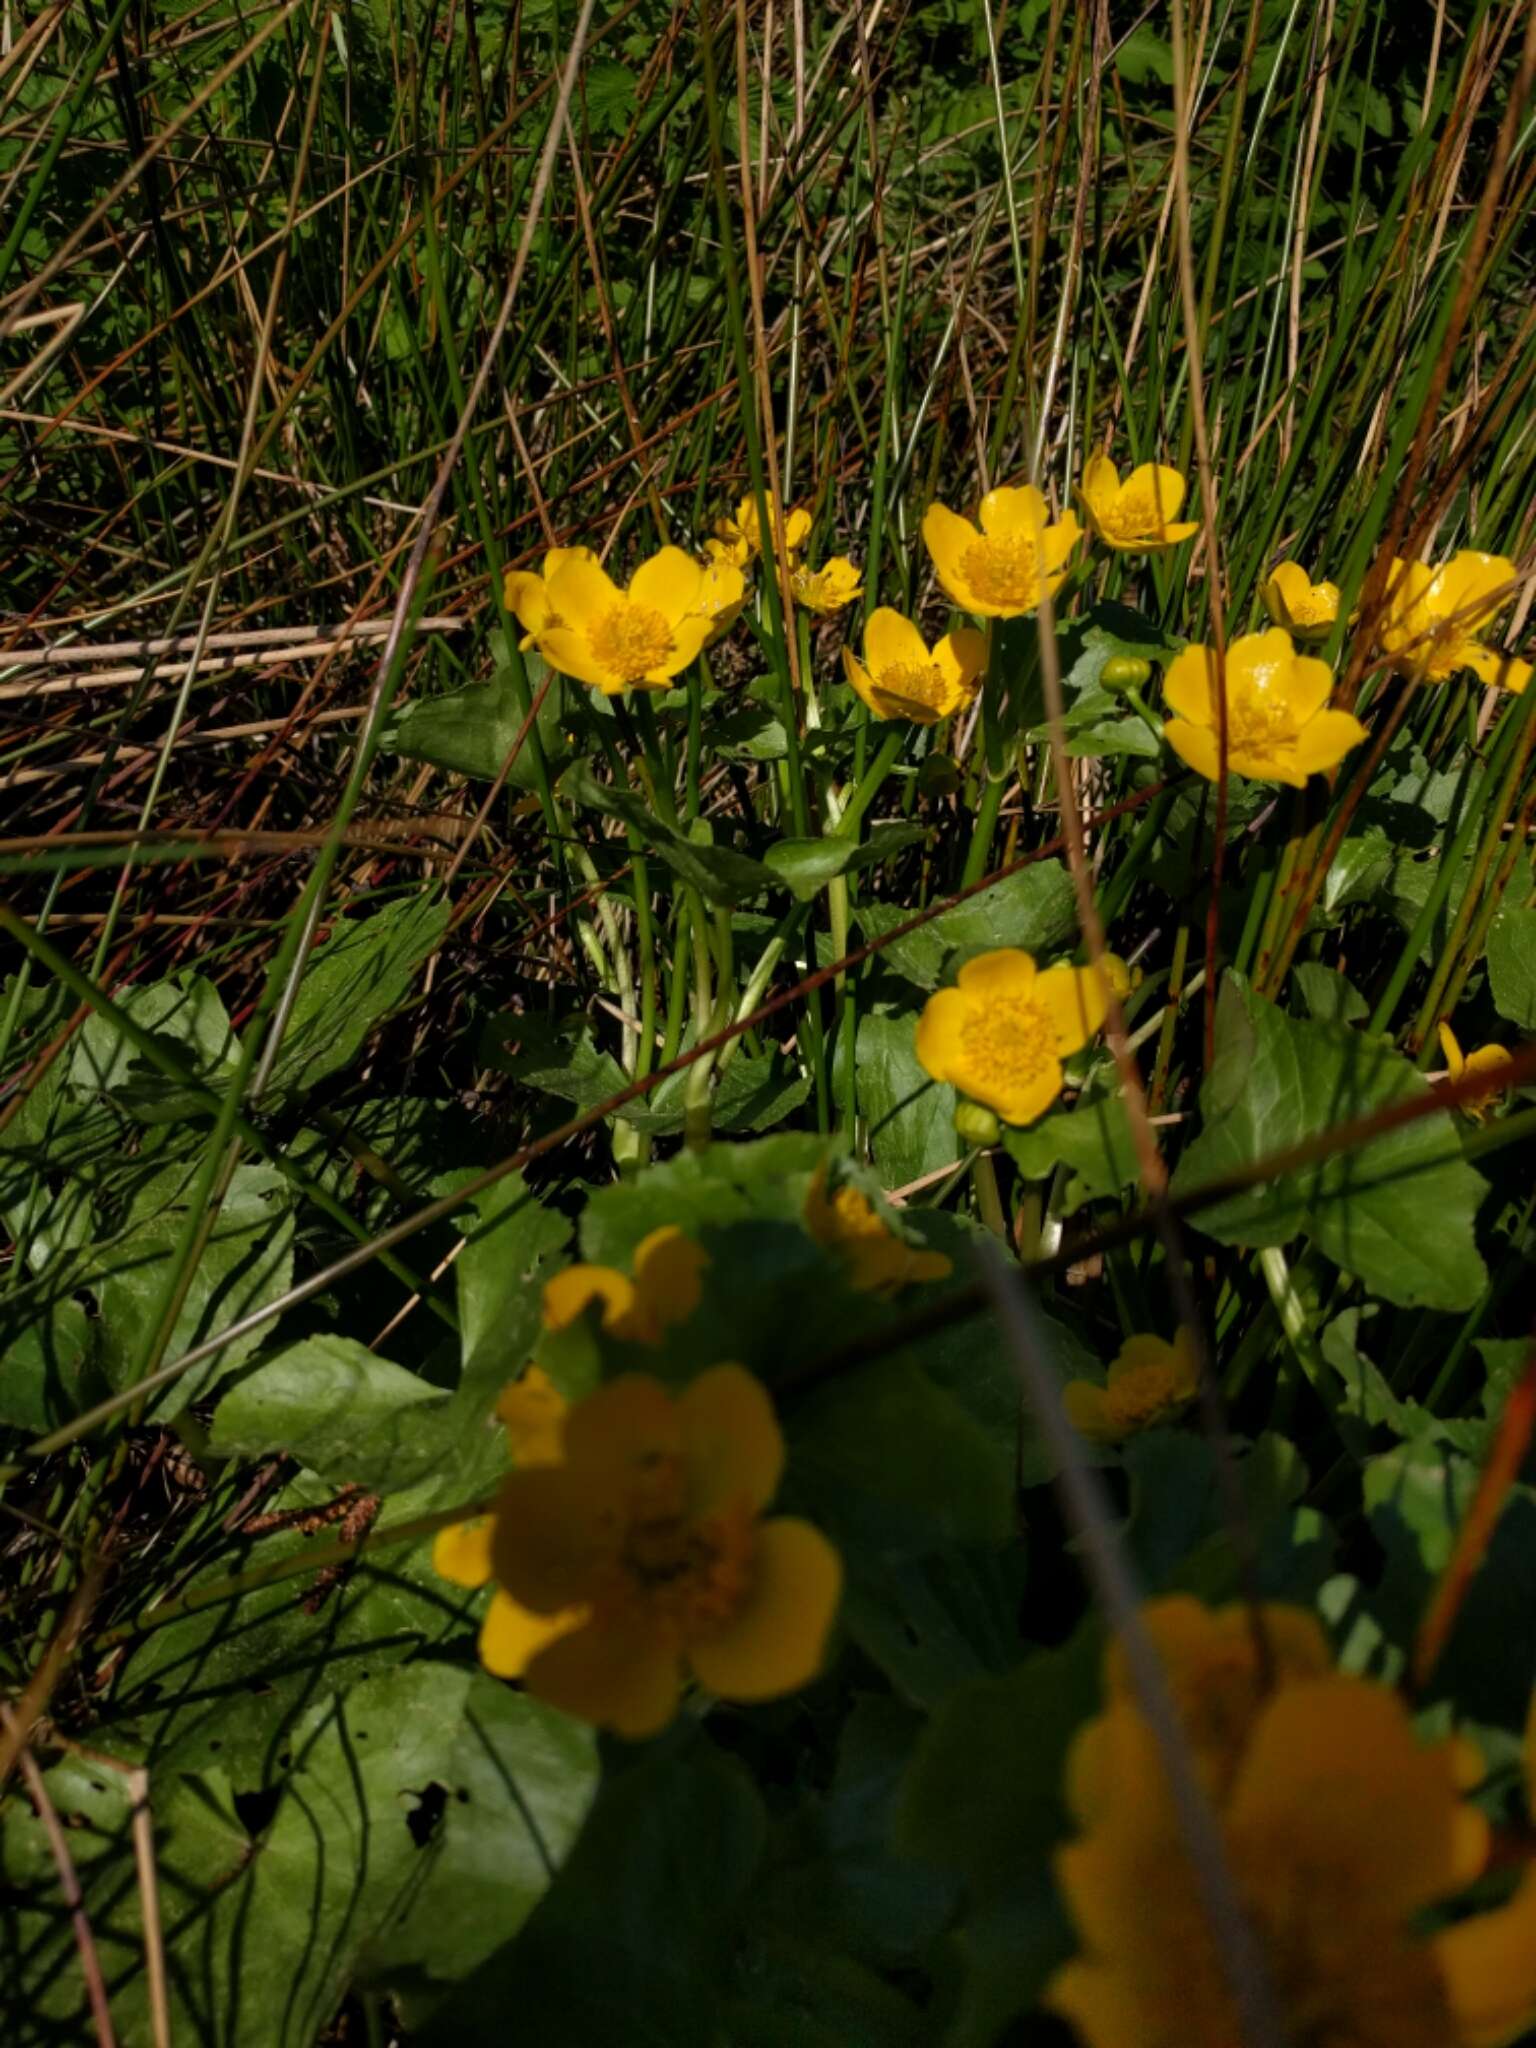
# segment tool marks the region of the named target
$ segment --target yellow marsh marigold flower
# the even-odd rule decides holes
[[[1338,586],[1328,581],[1314,584],[1304,569],[1294,562],[1282,561],[1271,572],[1262,586],[1262,601],[1274,626],[1285,629],[1298,640],[1320,640],[1326,638],[1339,617],[1341,596]]]
[[[1035,612],[1047,593],[1054,595],[1064,576],[1066,562],[1081,535],[1077,518],[1070,510],[1052,524],[1044,496],[1033,486],[997,488],[983,496],[978,509],[979,526],[936,501],[927,508],[922,523],[923,536],[941,586],[958,607],[982,617],[1012,617]]]
[[[891,1295],[909,1283],[948,1278],[954,1267],[945,1254],[908,1245],[890,1228],[868,1197],[851,1183],[844,1183],[828,1194],[828,1171],[825,1165],[817,1169],[807,1196],[804,1213],[807,1231],[818,1243],[839,1254],[847,1266],[849,1283],[855,1291]]]
[[[1097,453],[1087,461],[1079,491],[1093,533],[1105,544],[1118,551],[1153,552],[1173,547],[1200,531],[1198,522],[1176,520],[1188,489],[1181,471],[1166,465],[1151,463],[1136,466],[1122,482],[1112,459]]]
[[[1447,680],[1463,669],[1470,669],[1484,682],[1522,693],[1531,674],[1531,663],[1508,658],[1485,646],[1478,636],[1511,596],[1516,571],[1511,559],[1464,549],[1437,567],[1395,558],[1388,576],[1386,606],[1378,627],[1379,643],[1401,673],[1433,681]]]
[[[1360,2048],[1495,2048],[1520,2032],[1536,2010],[1536,1894],[1526,1882],[1509,1906],[1425,1938],[1419,1916],[1466,1888],[1486,1861],[1488,1831],[1482,1817],[1458,1797],[1458,1744],[1420,1745],[1398,1696],[1363,1679],[1328,1674],[1283,1683],[1260,1705],[1219,1812],[1228,1864],[1268,1973],[1286,2040]],[[1083,1834],[1057,1856],[1058,1881],[1078,1933],[1082,1953],[1052,1977],[1044,2002],[1071,2021],[1087,2048],[1233,2048],[1240,2026],[1151,1731],[1136,1706],[1121,1702],[1104,1714],[1096,1783]]]
[[[1448,1021],[1441,1021],[1438,1027],[1439,1044],[1446,1059],[1450,1081],[1459,1081],[1467,1073],[1488,1075],[1487,1098],[1501,1093],[1506,1084],[1500,1071],[1510,1066],[1512,1056],[1506,1048],[1496,1044],[1485,1045],[1463,1055],[1460,1045]],[[1467,1115],[1479,1122],[1485,1121],[1488,1113],[1486,1098],[1463,1102],[1460,1106]]]
[[[834,556],[827,559],[819,570],[813,570],[803,564],[795,567],[791,574],[791,590],[795,602],[817,614],[831,614],[845,608],[862,594],[861,572],[851,560],[844,556]]]
[[[1125,1342],[1109,1369],[1104,1385],[1076,1378],[1063,1387],[1063,1398],[1069,1418],[1082,1434],[1098,1442],[1114,1443],[1167,1420],[1188,1404],[1198,1391],[1198,1357],[1191,1333],[1181,1325],[1171,1343],[1153,1335],[1134,1335]]]
[[[1332,673],[1323,661],[1296,653],[1288,632],[1273,627],[1263,633],[1241,636],[1228,644],[1225,663],[1229,771],[1251,778],[1303,787],[1310,775],[1336,766],[1346,752],[1366,736],[1365,729],[1351,714],[1324,708],[1332,687]],[[1214,681],[1216,671],[1214,651],[1194,644],[1182,650],[1169,665],[1164,680],[1164,697],[1177,716],[1167,722],[1164,735],[1177,754],[1199,773],[1214,782],[1219,775],[1219,746]]]
[[[846,644],[841,654],[847,681],[864,704],[880,720],[904,718],[921,725],[932,725],[970,704],[987,654],[984,635],[972,628],[962,628],[939,639],[930,651],[918,627],[894,609],[880,607],[871,613],[864,630],[864,658],[861,663]]]
[[[755,494],[741,498],[733,517],[723,517],[714,525],[715,540],[705,544],[712,555],[744,568],[763,552],[778,553],[778,519],[770,501],[768,510],[771,545],[765,551]],[[804,547],[811,530],[811,513],[801,506],[788,509],[783,522],[783,546],[792,563]]]
[[[704,575],[699,563],[679,548],[665,546],[634,572],[626,591],[621,592],[594,558],[573,558],[572,550],[545,583],[545,599],[559,624],[545,624],[536,635],[538,647],[553,667],[612,696],[632,687],[662,687],[696,657],[708,637],[711,625],[697,610]]]
[[[546,1330],[561,1331],[579,1319],[593,1302],[602,1303],[602,1329],[622,1341],[658,1345],[666,1329],[689,1318],[697,1307],[702,1293],[701,1273],[709,1261],[703,1249],[676,1226],[666,1225],[648,1234],[635,1249],[633,1280],[616,1269],[594,1264],[574,1263],[544,1285],[541,1316]]]
[[[580,546],[571,548],[552,548],[546,552],[541,571],[507,569],[504,579],[504,601],[506,609],[516,617],[524,631],[519,646],[525,650],[535,645],[540,634],[547,628],[566,623],[552,612],[548,596],[548,581],[566,561],[576,560],[594,562],[597,558],[590,548]]]
[[[1243,1602],[1213,1610],[1189,1595],[1173,1595],[1144,1604],[1141,1621],[1157,1652],[1180,1725],[1207,1791],[1219,1802],[1225,1798],[1256,1722],[1275,1687],[1330,1674],[1334,1663],[1328,1640],[1314,1616],[1298,1606],[1262,1602],[1256,1611]],[[1115,1797],[1113,1742],[1107,1713],[1080,1728],[1068,1757],[1069,1799],[1074,1812],[1082,1819],[1096,1818],[1101,1801]],[[1106,1710],[1135,1705],[1137,1698],[1120,1638],[1112,1636],[1104,1652],[1103,1677]],[[1256,1618],[1264,1632],[1262,1657],[1255,1629]]]
[[[699,594],[695,609],[697,614],[706,620],[708,629],[705,647],[712,646],[730,630],[744,609],[747,595],[747,583],[743,569],[722,553],[708,555],[703,564]]]
[[[1063,1089],[1062,1059],[1081,1048],[1098,1031],[1106,1015],[1108,990],[1100,972],[1059,964],[1039,973],[1032,955],[1010,947],[981,954],[961,967],[955,987],[939,990],[927,1000],[916,1029],[916,1053],[924,1069],[935,1080],[950,1082],[963,1094],[986,1105],[1007,1123],[1021,1126],[1037,1119]]]
[[[557,1464],[562,1454],[563,1427],[568,1404],[541,1368],[532,1365],[521,1379],[507,1386],[497,1402],[497,1412],[505,1427],[513,1466],[525,1468]],[[528,1657],[574,1625],[568,1616],[542,1617],[526,1613],[498,1586],[488,1605],[478,1640],[481,1661],[495,1676],[519,1676]],[[492,1550],[495,1516],[483,1516],[445,1528],[433,1540],[432,1563],[439,1576],[466,1589],[477,1589],[493,1579]]]
[[[816,1528],[794,1517],[761,1518],[783,1475],[784,1447],[768,1394],[746,1370],[731,1363],[704,1372],[677,1397],[649,1375],[624,1374],[571,1408],[565,1420],[560,1463],[516,1469],[503,1484],[493,1522],[491,1556],[495,1577],[517,1613],[561,1633],[530,1649],[516,1672],[530,1693],[569,1713],[636,1740],[657,1733],[674,1717],[686,1673],[726,1700],[757,1701],[792,1692],[819,1671],[842,1588],[839,1555]]]

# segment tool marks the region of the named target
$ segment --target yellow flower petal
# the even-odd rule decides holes
[[[1048,1983],[1041,2003],[1068,2021],[1088,2048],[1163,2048],[1163,2044],[1149,2043],[1146,2031],[1146,2016],[1125,1974],[1076,1959],[1058,1969]]]
[[[1082,497],[1092,512],[1097,513],[1113,501],[1119,490],[1119,478],[1115,463],[1104,453],[1096,453],[1089,458],[1085,466],[1080,489]]]
[[[563,1427],[569,1404],[542,1368],[532,1364],[519,1380],[505,1387],[497,1402],[497,1414],[505,1427],[510,1455],[517,1466],[557,1463],[563,1454]]]
[[[664,659],[645,672],[645,682],[654,686],[662,686],[690,665],[711,637],[712,627],[710,620],[697,614],[683,619],[672,630],[672,650]]]
[[[568,627],[546,628],[538,636],[537,643],[540,651],[551,666],[563,674],[612,694],[615,687],[611,672],[592,652],[584,634]]]
[[[770,1503],[782,1479],[785,1457],[784,1444],[771,1399],[761,1382],[739,1365],[727,1364],[708,1369],[691,1382],[677,1403],[684,1455],[689,1474],[690,1498],[696,1512],[708,1512],[727,1503],[745,1502],[755,1512]]]
[[[586,1621],[586,1609],[574,1609],[553,1615],[537,1615],[519,1605],[499,1586],[488,1604],[479,1636],[478,1649],[481,1663],[492,1675],[507,1679],[522,1679],[532,1656]]]
[[[659,1458],[681,1454],[682,1434],[676,1404],[662,1383],[645,1373],[624,1373],[606,1383],[571,1409],[565,1428],[564,1439],[566,1460],[596,1487],[614,1485],[618,1477]]]
[[[648,1314],[660,1330],[687,1320],[696,1310],[702,1297],[702,1274],[709,1261],[704,1248],[675,1225],[665,1225],[648,1234],[637,1247],[634,1258],[635,1285]]]
[[[1461,2048],[1502,2048],[1525,2033],[1536,2021],[1536,1871],[1527,1871],[1506,1906],[1472,1915],[1434,1937],[1435,1956],[1456,2022]]]
[[[504,579],[504,607],[515,616],[526,632],[536,635],[549,620],[550,609],[543,577],[535,572],[508,569]]]
[[[1101,1027],[1107,1014],[1108,996],[1106,977],[1093,967],[1080,969],[1061,963],[1034,977],[1029,1000],[1047,1012],[1056,1035],[1056,1051],[1066,1056],[1080,1049]]]
[[[915,1051],[920,1064],[934,1080],[949,1081],[960,1050],[960,1035],[970,1007],[964,994],[957,988],[939,990],[929,997],[919,1017],[915,1032]]]
[[[1163,679],[1163,698],[1172,710],[1182,718],[1198,725],[1209,725],[1213,722],[1215,698],[1211,655],[1203,645],[1190,645],[1179,652],[1168,665]]]
[[[840,1556],[819,1530],[798,1518],[780,1517],[759,1525],[756,1535],[752,1592],[725,1629],[694,1642],[688,1657],[701,1683],[722,1698],[745,1701],[774,1698],[803,1686],[818,1674],[841,1596],[842,1572]]]
[[[1186,480],[1180,471],[1168,465],[1148,463],[1137,466],[1130,472],[1121,488],[1122,497],[1134,499],[1146,498],[1156,509],[1154,527],[1166,527],[1177,518],[1187,491]]]
[[[564,623],[582,633],[622,603],[622,594],[596,559],[590,555],[576,556],[573,551],[560,564],[546,584],[550,604]]]
[[[855,693],[875,717],[883,721],[901,714],[891,701],[877,693],[868,671],[853,653],[850,647],[844,643],[841,653],[845,676]]]
[[[636,569],[630,581],[628,595],[632,602],[655,608],[673,628],[697,607],[704,575],[697,561],[677,546],[665,546]]]
[[[660,1733],[676,1715],[681,1693],[681,1662],[677,1649],[651,1632],[640,1617],[634,1616],[599,1627],[592,1623],[564,1634],[532,1657],[523,1676],[532,1695],[570,1714],[634,1741]]]
[[[515,1469],[504,1482],[498,1498],[491,1546],[494,1577],[518,1605],[546,1618],[588,1603],[594,1596],[602,1570],[621,1534],[612,1525],[612,1502],[622,1485],[622,1474],[562,1464]],[[573,1422],[590,1403],[585,1401],[572,1409]]]
[[[1036,487],[1028,485],[1021,487],[999,487],[987,493],[982,499],[978,508],[979,521],[983,532],[991,537],[1019,533],[1034,539],[1038,545],[1049,523],[1049,511],[1044,497]]]
[[[1367,729],[1351,714],[1336,710],[1322,710],[1310,719],[1297,736],[1295,743],[1295,761],[1303,776],[1326,771],[1338,765],[1350,751],[1368,737]]]
[[[1219,753],[1217,736],[1212,729],[1180,719],[1167,721],[1164,727],[1164,738],[1182,760],[1202,776],[1214,782],[1219,776]]]
[[[905,666],[924,667],[930,662],[929,650],[918,627],[900,612],[888,607],[880,607],[872,612],[865,626],[863,642],[865,664],[875,675],[885,669]]]
[[[1438,1036],[1443,1056],[1446,1060],[1450,1078],[1454,1081],[1461,1076],[1465,1064],[1459,1043],[1449,1022],[1442,1020],[1438,1026]]]
[[[968,996],[1031,999],[1037,978],[1035,962],[1028,952],[1015,948],[1000,948],[976,956],[962,966],[957,976],[957,986]]]
[[[987,659],[986,635],[974,628],[959,628],[937,641],[933,651],[933,660],[961,702],[969,703]]]
[[[439,1576],[460,1587],[475,1589],[485,1584],[492,1576],[491,1550],[494,1519],[489,1516],[481,1516],[441,1529],[434,1537],[431,1556],[433,1569]]]
[[[978,609],[975,597],[961,566],[966,553],[980,538],[977,528],[968,520],[936,501],[925,510],[922,525],[923,538],[941,586],[954,602],[965,610],[974,611]]]
[[[543,1286],[542,1317],[545,1329],[559,1331],[575,1323],[595,1301],[602,1304],[602,1327],[614,1333],[633,1316],[639,1300],[633,1281],[613,1268],[577,1262],[552,1278]]]
[[[1253,1731],[1230,1800],[1231,1829],[1278,1842],[1295,1839],[1297,1825],[1305,1825],[1306,1858],[1342,1887],[1359,1890],[1386,1925],[1396,1924],[1446,1895],[1455,1883],[1457,1868],[1456,1819],[1458,1800],[1451,1764],[1442,1747],[1428,1749],[1417,1741],[1406,1709],[1395,1693],[1362,1679],[1336,1675],[1285,1686],[1274,1694]]]
[[[1062,1388],[1062,1399],[1068,1418],[1081,1435],[1094,1442],[1111,1443],[1118,1440],[1121,1432],[1110,1414],[1106,1392],[1102,1386],[1085,1379],[1072,1379]]]

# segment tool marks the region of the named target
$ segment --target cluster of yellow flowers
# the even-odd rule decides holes
[[[615,696],[630,688],[663,688],[737,621],[747,601],[749,568],[765,552],[784,562],[794,602],[820,614],[840,611],[863,594],[859,570],[845,555],[812,568],[804,558],[812,517],[803,506],[772,513],[766,546],[754,497],[718,522],[700,560],[668,545],[639,567],[622,592],[587,547],[549,550],[541,572],[509,571],[505,599],[526,637],[558,671]],[[1339,620],[1340,589],[1287,560],[1274,567],[1261,590],[1272,628],[1233,639],[1220,662],[1214,649],[1191,644],[1168,664],[1163,694],[1172,713],[1164,737],[1184,762],[1209,780],[1218,777],[1224,699],[1228,769],[1244,776],[1301,787],[1311,775],[1333,769],[1366,733],[1352,713],[1329,708],[1333,677],[1325,662],[1297,652],[1295,642],[1325,639]],[[935,501],[921,525],[939,583],[957,607],[984,621],[1032,614],[1059,590],[1083,531],[1072,509],[1053,521],[1042,493],[1028,486],[995,488],[981,498],[975,523]],[[1376,635],[1380,649],[1405,676],[1438,682],[1464,669],[1513,691],[1524,690],[1532,665],[1492,650],[1480,637],[1515,586],[1514,564],[1506,558],[1463,549],[1437,567],[1393,558]],[[866,621],[861,658],[843,647],[846,680],[875,718],[933,725],[967,708],[975,698],[987,656],[987,639],[974,628],[957,628],[930,646],[918,626],[899,611],[880,606]],[[1190,539],[1199,524],[1177,518],[1188,488],[1179,470],[1156,462],[1135,466],[1123,480],[1107,455],[1090,457],[1077,492],[1092,536],[1117,553],[1158,553]]]
[[[1484,1816],[1462,1796],[1482,1773],[1475,1752],[1458,1740],[1420,1743],[1402,1699],[1385,1686],[1337,1672],[1324,1632],[1306,1610],[1280,1605],[1212,1611],[1183,1595],[1152,1603],[1142,1611],[1199,1778],[1217,1813],[1228,1867],[1287,2040],[1419,2048],[1503,2048],[1536,2020],[1536,1871],[1528,1867],[1508,1901],[1426,1934],[1424,1915],[1457,1899],[1490,1867],[1490,1831]],[[1045,2002],[1071,2022],[1088,2048],[1229,2048],[1242,2030],[1153,1732],[1139,1706],[1118,1643],[1105,1656],[1103,1712],[1079,1731],[1068,1759],[1065,1793],[1081,1832],[1057,1857],[1057,1881],[1077,1932],[1080,1953],[1051,1979]],[[1527,1799],[1536,1811],[1536,1720],[1526,1743]]]
[[[841,1595],[840,1556],[820,1531],[798,1517],[763,1517],[783,1477],[785,1447],[767,1390],[737,1363],[723,1363],[703,1372],[677,1393],[645,1372],[625,1372],[572,1405],[537,1364],[504,1391],[498,1406],[512,1464],[492,1515],[442,1530],[432,1552],[438,1574],[467,1589],[493,1584],[478,1643],[485,1667],[566,1712],[636,1740],[657,1733],[675,1716],[688,1676],[722,1698],[751,1703],[804,1686],[820,1668]],[[707,1258],[703,1248],[676,1226],[662,1226],[637,1245],[631,1273],[593,1263],[572,1264],[544,1286],[541,1318],[548,1332],[565,1331],[596,1307],[603,1330],[620,1341],[654,1349],[699,1307]],[[951,1260],[904,1243],[861,1191],[846,1182],[832,1190],[824,1168],[812,1180],[804,1208],[806,1230],[841,1261],[853,1290],[888,1296],[909,1282],[945,1279]]]

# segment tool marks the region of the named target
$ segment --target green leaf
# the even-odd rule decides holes
[[[1303,962],[1292,968],[1290,978],[1302,1000],[1308,1015],[1318,1021],[1347,1024],[1363,1021],[1369,1016],[1369,1007],[1364,998],[1343,974],[1314,962]]]
[[[456,1400],[466,1420],[483,1420],[506,1382],[520,1373],[530,1356],[541,1325],[542,1286],[547,1270],[569,1241],[570,1225],[562,1215],[541,1205],[518,1172],[504,1176],[466,1205],[458,1220],[466,1244],[455,1265],[463,1366]],[[440,1186],[444,1193],[468,1172],[447,1178]]]
[[[269,1813],[254,1822],[239,1778],[214,1765],[196,1775],[156,1775],[155,1848],[173,2036],[239,2048],[309,2048],[331,2019],[349,1980],[371,1957],[426,1980],[461,1976],[534,1909],[579,1827],[596,1778],[592,1741],[559,1718],[463,1667],[424,1663],[379,1675],[313,1708],[291,1729],[289,1759]],[[71,1850],[92,1932],[112,1988],[112,2013],[125,2048],[147,2048],[152,2036],[127,1781],[74,1758],[48,1773],[50,1797],[73,1820]],[[26,1943],[12,1958],[13,2041],[57,2039],[47,2023],[75,2019],[80,2039],[91,2035],[74,1942],[40,1823],[23,1803],[7,1809],[3,1844],[8,1875],[27,1873]],[[436,1826],[422,1826],[435,1785],[445,1797]]]
[[[1124,1102],[1118,1095],[1049,1115],[1031,1128],[1004,1130],[1004,1146],[1028,1179],[1044,1179],[1061,1163],[1072,1169],[1063,1192],[1061,1214],[1071,1216],[1089,1200],[1112,1196],[1137,1182],[1139,1165]]]
[[[883,1183],[888,1188],[902,1187],[956,1160],[952,1090],[935,1085],[918,1062],[914,1044],[915,1012],[867,1013],[859,1018],[856,1045],[857,1088],[860,1111],[867,1121],[870,1145]]]
[[[880,957],[887,966],[924,989],[934,989],[974,952],[1014,946],[1041,956],[1065,944],[1076,931],[1075,898],[1070,876],[1059,861],[1038,861],[996,883],[882,949]],[[866,938],[875,938],[910,917],[910,912],[894,905],[861,905],[857,915]]]
[[[535,1012],[497,1014],[487,1020],[481,1034],[477,1055],[481,1064],[512,1076],[523,1085],[562,1098],[581,1110],[593,1109],[622,1092],[629,1079],[612,1054],[595,1046],[590,1021],[580,1013],[554,1018]]]
[[[447,928],[450,906],[430,892],[399,900],[372,914],[342,923],[310,956],[271,1077],[270,1092],[278,1094],[304,1093],[353,1062],[374,1027],[405,999],[421,963],[437,949]]]
[[[1488,931],[1487,957],[1491,992],[1497,1013],[1524,1031],[1536,1031],[1536,908],[1521,909],[1505,907],[1497,913]]]
[[[167,1360],[214,1337],[234,1323],[284,1294],[292,1283],[294,1226],[291,1187],[274,1166],[238,1165],[180,1304],[164,1353]],[[93,1265],[87,1285],[97,1298],[101,1317],[101,1363],[113,1387],[124,1388],[160,1304],[186,1219],[194,1169],[179,1166],[159,1173],[141,1190],[122,1235],[81,1255]],[[146,1413],[162,1420],[177,1414],[237,1368],[270,1333],[265,1327],[246,1332],[151,1398]]]
[[[779,881],[771,868],[736,851],[709,843],[707,821],[695,821],[700,837],[686,837],[664,822],[634,792],[599,782],[586,762],[578,759],[560,780],[560,794],[569,802],[616,817],[635,831],[642,842],[687,882],[698,888],[708,901],[726,908],[751,899]]]
[[[809,1098],[811,1078],[783,1055],[774,1050],[757,1056],[739,1053],[721,1075],[711,1100],[711,1123],[719,1132],[763,1132],[788,1119]],[[674,1134],[684,1128],[687,1070],[669,1077],[639,1103],[617,1113],[636,1128],[658,1134]]]
[[[811,1176],[828,1153],[827,1142],[810,1134],[785,1132],[749,1143],[714,1143],[700,1152],[683,1151],[647,1167],[633,1180],[615,1182],[593,1191],[583,1210],[580,1225],[581,1254],[586,1260],[630,1270],[636,1246],[652,1231],[670,1222],[695,1238],[707,1229],[756,1220],[799,1224]]]
[[[865,841],[835,837],[781,839],[765,851],[764,862],[802,902],[813,899],[828,882],[840,874],[877,864],[898,850],[927,836],[923,827],[916,824],[893,823],[875,826]]]
[[[382,749],[408,760],[421,761],[476,780],[492,781],[499,775],[523,727],[525,716],[509,663],[499,664],[490,683],[471,684],[443,695],[409,700],[400,709],[383,736]],[[554,674],[534,724],[552,769],[570,752],[563,739],[565,684]],[[525,790],[534,786],[529,739],[525,739],[507,779],[513,786]],[[544,679],[542,658],[532,652],[523,657],[535,692]]]
[[[765,1844],[766,1824],[759,1796],[742,1771],[708,1753],[685,1759],[666,1755],[643,1758],[608,1780],[557,1883],[513,1940],[435,2010],[419,2035],[424,2048],[450,2048],[502,2038],[513,2014],[521,2038],[576,2048],[719,2048],[721,1997],[729,1974],[733,1923]]]
[[[96,1328],[78,1302],[67,1298],[42,1305],[40,1312],[30,1316],[0,1353],[0,1421],[33,1434],[43,1433],[81,1410],[106,1391],[93,1369],[96,1346]]]
[[[210,1433],[210,1449],[217,1455],[263,1456],[282,1450],[333,1483],[354,1482],[380,1493],[420,1477],[437,1455],[430,1427],[450,1397],[402,1367],[375,1356],[364,1345],[341,1335],[319,1334],[291,1346],[235,1384],[221,1399]]]
[[[1195,1213],[1195,1226],[1220,1242],[1253,1246],[1282,1245],[1308,1230],[1324,1253],[1374,1292],[1400,1305],[1465,1310],[1477,1299],[1488,1278],[1474,1236],[1475,1215],[1487,1185],[1462,1157],[1457,1129],[1449,1112],[1432,1111],[1414,1123]],[[1291,1018],[1229,970],[1218,1003],[1215,1061],[1201,1089],[1202,1128],[1173,1176],[1177,1198],[1346,1121],[1427,1094],[1427,1086],[1404,1057],[1346,1026]]]

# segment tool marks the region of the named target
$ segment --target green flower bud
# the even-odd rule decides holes
[[[954,1129],[966,1147],[985,1148],[998,1144],[1001,1134],[1000,1120],[991,1109],[980,1103],[962,1099],[957,1103],[954,1114]]]
[[[1111,689],[1123,689],[1140,688],[1149,680],[1152,665],[1141,657],[1124,655],[1112,657],[1106,661],[1100,673],[1100,680],[1104,687]]]

